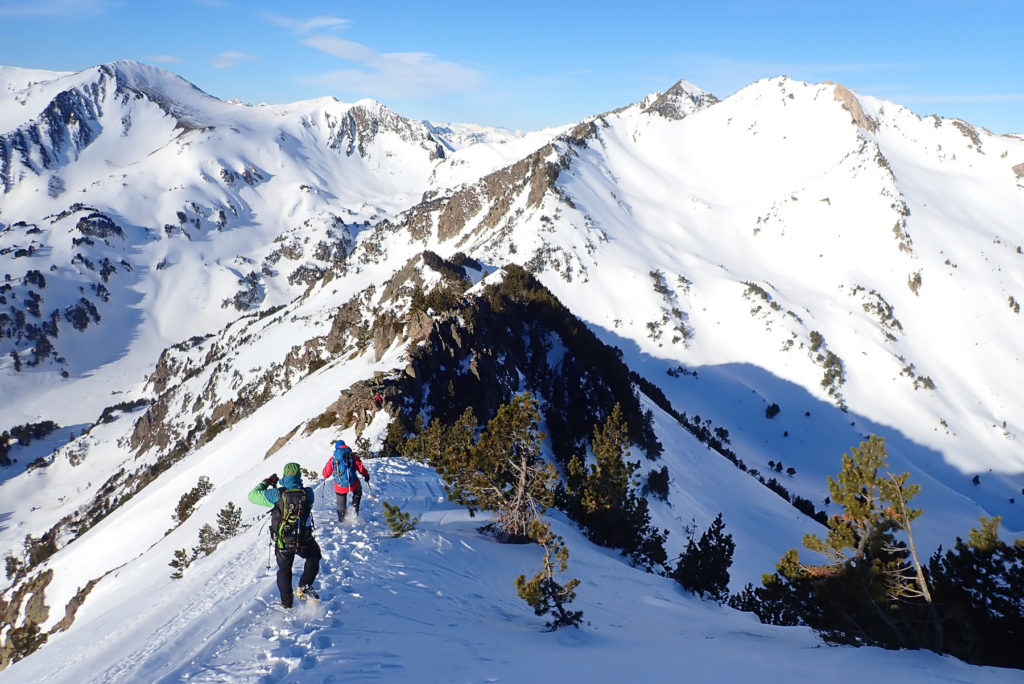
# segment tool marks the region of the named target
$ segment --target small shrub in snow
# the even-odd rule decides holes
[[[655,496],[663,501],[667,500],[669,491],[669,475],[667,466],[663,466],[660,470],[653,469],[648,472],[646,484],[643,491],[644,495],[651,495]]]
[[[169,565],[176,570],[169,576],[173,579],[178,579],[182,577],[184,570],[192,563],[192,558],[186,549],[178,549],[174,552],[174,556]]]
[[[419,518],[410,518],[410,514],[406,512],[402,512],[397,505],[392,505],[385,501],[382,501],[384,512],[384,517],[392,533],[392,537],[401,537],[407,532],[415,529],[415,525],[419,522]]]
[[[183,522],[191,515],[194,510],[196,505],[201,498],[213,490],[213,486],[208,477],[204,475],[199,477],[196,486],[184,494],[180,498],[173,517],[174,522],[179,525]]]

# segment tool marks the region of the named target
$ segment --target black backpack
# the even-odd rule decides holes
[[[296,550],[302,542],[309,539],[312,535],[311,506],[305,488],[287,489],[280,488],[280,498],[272,509],[270,531],[275,547],[282,550]]]

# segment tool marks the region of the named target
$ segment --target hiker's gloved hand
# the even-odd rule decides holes
[[[368,483],[370,482],[370,476],[368,472],[364,477],[365,482]]]
[[[272,474],[263,481],[268,487],[275,487],[278,481],[278,478],[276,474]]]

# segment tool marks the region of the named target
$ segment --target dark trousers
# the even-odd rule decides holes
[[[296,554],[305,559],[303,570],[299,580],[299,586],[310,586],[317,576],[322,555],[321,550],[314,538],[300,544],[297,550],[276,549],[276,557],[279,568],[277,574],[277,583],[280,593],[282,605],[289,609],[293,603],[293,596],[292,581],[293,576],[292,565]]]
[[[348,494],[336,493],[336,506],[339,521],[343,521],[347,510],[347,498]],[[358,516],[362,493],[361,488],[351,489],[353,508]]]

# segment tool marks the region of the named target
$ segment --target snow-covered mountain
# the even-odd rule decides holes
[[[349,105],[330,98],[284,106],[249,107],[221,102],[168,72],[133,62],[120,62],[68,75],[6,68],[0,78],[10,93],[0,116],[0,172],[3,193],[0,205],[0,245],[9,279],[2,285],[5,310],[0,316],[0,358],[13,389],[0,402],[19,419],[52,412],[38,389],[51,390],[50,376],[93,377],[101,367],[138,379],[163,347],[219,328],[242,312],[286,303],[326,271],[343,264],[359,232],[420,200],[435,184],[431,176],[456,163],[463,135],[440,141],[427,123],[408,120],[370,100]],[[500,146],[474,167],[502,166],[523,153],[508,133],[493,131]],[[476,128],[474,141],[489,144],[489,129]],[[83,415],[55,415],[62,422],[83,419]],[[183,297],[190,305],[183,308],[170,303]],[[94,377],[88,392],[95,393],[100,381]],[[9,372],[18,365],[27,373]]]
[[[555,512],[552,518],[573,549],[570,572],[583,580],[577,602],[591,625],[551,646],[510,583],[536,561],[536,552],[491,544],[443,494],[435,474],[397,457],[374,462],[374,492],[422,518],[410,541],[381,541],[381,512],[370,507],[362,527],[336,526],[328,501],[316,510],[328,560],[320,582],[327,600],[306,626],[263,614],[275,591],[260,561],[259,522],[172,581],[166,563],[227,505],[290,459],[318,472],[334,435],[381,450],[400,408],[439,416],[464,403],[491,410],[510,393],[547,384],[548,452],[556,461],[581,438],[553,417],[584,425],[602,407],[558,407],[576,384],[616,398],[614,378],[631,372],[637,413],[649,412],[660,455],[640,444],[641,476],[665,467],[671,480],[665,500],[650,497],[653,524],[669,531],[669,556],[683,549],[687,524],[703,529],[720,512],[736,542],[732,587],[754,582],[819,523],[790,505],[798,496],[828,513],[826,477],[837,473],[840,455],[872,433],[886,436],[891,466],[922,485],[916,543],[928,552],[965,534],[981,515],[1001,516],[1008,537],[1024,535],[1023,367],[1020,358],[1024,288],[1024,138],[994,135],[962,121],[927,117],[836,85],[764,79],[721,101],[684,80],[637,103],[568,126],[527,133],[408,120],[371,100],[348,105],[331,99],[259,108],[222,102],[168,72],[129,61],[69,74],[0,67],[0,255],[6,275],[0,291],[0,429],[24,426],[1,471],[0,549],[23,566],[0,599],[8,654],[13,627],[37,623],[50,642],[0,676],[119,681],[252,678],[328,681],[331,667],[407,682],[442,663],[438,653],[458,641],[462,666],[426,680],[524,678],[546,667],[571,672],[565,648],[615,679],[616,647],[639,648],[636,632],[660,624],[665,634],[643,636],[654,680],[695,659],[710,676],[773,677],[808,676],[828,654],[789,658],[814,643],[805,630],[761,627],[748,615],[701,605],[671,581],[630,567],[623,557],[592,546]],[[484,307],[458,317],[421,306],[423,295],[455,271],[473,280],[472,296],[501,281],[509,264],[522,265],[594,335],[619,353],[600,367],[586,368],[589,339],[522,309],[506,320]],[[952,667],[967,681],[1014,676],[928,656],[843,653],[844,658],[890,665],[920,679]],[[390,642],[386,650],[364,633],[360,644],[377,655],[354,667],[341,643],[352,619]],[[187,520],[172,528],[176,505],[202,475],[214,486]],[[719,639],[748,656],[716,666],[704,639]],[[480,655],[537,648],[536,668]],[[368,396],[382,388],[392,409],[368,412]],[[365,599],[375,617],[344,617]],[[700,645],[679,652],[680,630]],[[62,642],[63,664],[44,655]],[[423,646],[397,646],[409,633]]]

